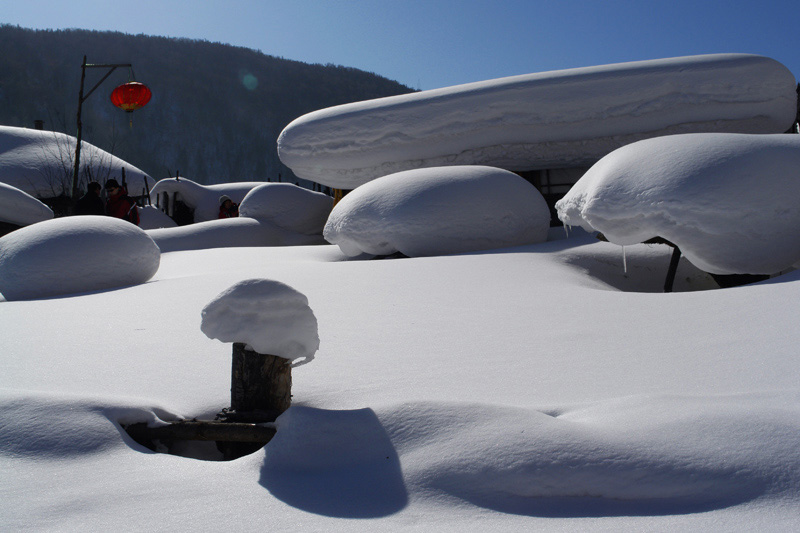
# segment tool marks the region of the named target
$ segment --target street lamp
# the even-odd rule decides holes
[[[77,138],[74,162],[71,196],[73,200],[78,200],[78,184],[82,135],[82,104],[118,67],[126,67],[132,70],[132,64],[87,64],[87,59],[85,55],[83,58],[77,114]],[[112,94],[111,98],[114,105],[130,112],[147,104],[151,95],[150,91],[145,85],[135,82],[129,82],[116,88]],[[84,95],[84,83],[87,68],[104,68],[109,69],[88,93]]]

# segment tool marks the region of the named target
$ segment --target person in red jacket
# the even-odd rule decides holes
[[[232,202],[232,200],[228,196],[222,195],[219,200],[220,206],[218,219],[227,218],[239,217],[238,209],[238,205]]]
[[[120,187],[119,183],[115,179],[111,179],[106,182],[105,187],[108,197],[106,204],[106,215],[126,220],[138,226],[140,220],[139,219],[138,209],[134,201],[129,197],[124,189]]]

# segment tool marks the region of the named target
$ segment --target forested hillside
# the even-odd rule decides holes
[[[129,69],[118,69],[83,103],[83,139],[137,166],[158,180],[180,171],[180,175],[201,183],[268,180],[297,181],[291,171],[277,160],[276,137],[290,121],[310,111],[344,103],[410,92],[410,88],[374,74],[342,66],[308,64],[271,56],[253,50],[205,41],[80,30],[31,30],[3,24],[0,31],[0,125],[34,127],[34,120],[44,120],[44,128],[75,135],[77,104],[83,55],[89,64],[132,63],[136,81],[147,84],[153,95],[149,105],[129,115],[113,106],[108,97],[116,86],[131,80]],[[89,68],[85,79],[87,93],[102,77],[107,69]]]

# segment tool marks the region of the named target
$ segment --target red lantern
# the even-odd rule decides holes
[[[128,82],[115,88],[110,97],[113,104],[127,112],[131,112],[144,106],[148,103],[152,95],[150,89],[144,84],[137,82]]]

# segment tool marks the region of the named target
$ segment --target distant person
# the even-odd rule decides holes
[[[232,202],[232,201],[228,196],[224,195],[219,198],[220,207],[218,219],[228,218],[233,218],[239,216],[238,205]]]
[[[105,187],[108,197],[106,204],[106,214],[110,216],[126,220],[138,226],[139,222],[139,216],[138,209],[133,199],[128,196],[126,191],[122,188],[116,180],[111,179],[106,182]]]
[[[86,194],[79,199],[76,205],[76,215],[105,215],[105,206],[100,196],[102,188],[100,184],[96,182],[89,182]]]

